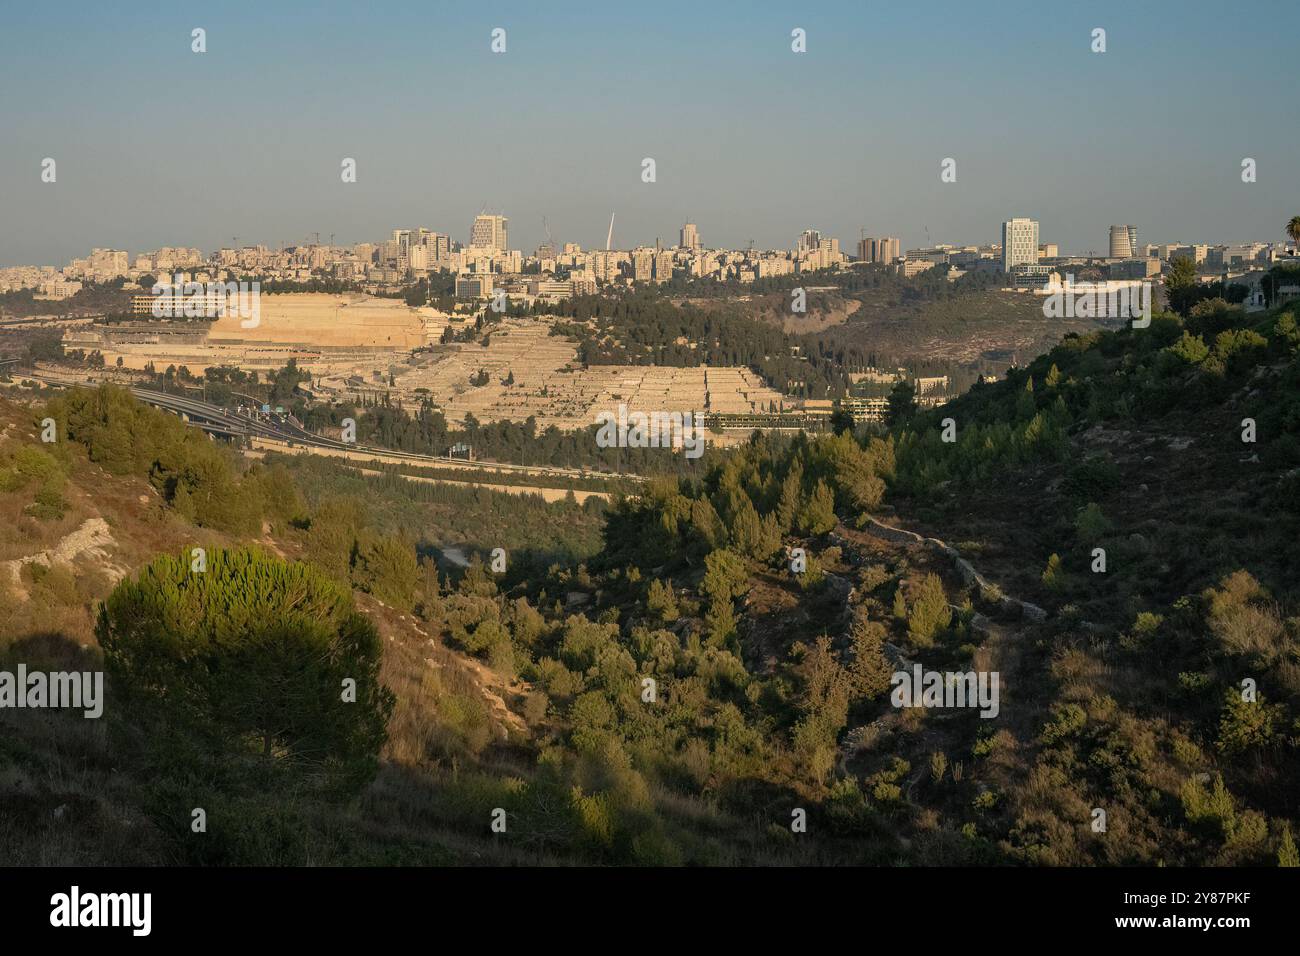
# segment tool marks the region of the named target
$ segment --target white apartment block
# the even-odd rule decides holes
[[[1003,270],[1009,273],[1016,265],[1036,265],[1038,261],[1039,237],[1039,222],[1026,218],[1014,218],[1003,223],[1002,230]]]

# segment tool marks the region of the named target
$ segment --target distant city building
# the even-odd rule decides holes
[[[820,231],[808,229],[804,231],[797,240],[796,251],[797,255],[805,255],[820,249],[821,239]]]
[[[1055,243],[1044,243],[1039,245],[1039,255],[1040,259],[1050,259],[1059,257],[1059,246]]]
[[[693,252],[698,251],[701,247],[701,242],[696,225],[688,222],[683,225],[680,232],[680,246]]]
[[[1056,273],[1055,267],[1047,265],[1019,263],[1013,266],[1009,273],[1012,286],[1018,288],[1039,289],[1049,284]]]
[[[483,249],[493,249],[504,252],[508,249],[508,220],[505,216],[495,215],[480,215],[475,218],[471,232],[471,246]]]
[[[672,278],[673,270],[673,255],[671,251],[667,250],[660,250],[655,253],[654,260],[654,280],[658,283],[666,282]]]
[[[1002,247],[1003,271],[1010,273],[1016,265],[1036,265],[1038,261],[1039,233],[1039,222],[1026,218],[1014,218],[1003,223],[1002,230]]]
[[[1197,266],[1205,262],[1208,256],[1209,248],[1206,244],[1177,245],[1170,248],[1168,256],[1171,261],[1178,258],[1190,258]]]
[[[858,244],[858,259],[863,262],[878,263],[890,263],[901,256],[901,240],[893,237],[876,238],[867,237],[860,240]]]
[[[1160,274],[1160,260],[1156,258],[1136,257],[1111,262],[1107,265],[1106,274],[1109,279],[1146,279]]]
[[[456,277],[455,284],[455,294],[457,298],[490,298],[492,290],[492,275],[488,273],[468,273]]]
[[[1109,259],[1128,259],[1138,255],[1136,226],[1130,225],[1111,225],[1109,232]]]
[[[632,252],[633,280],[639,282],[647,282],[652,279],[655,254],[655,249],[637,249]]]

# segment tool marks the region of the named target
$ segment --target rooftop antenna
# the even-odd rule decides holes
[[[615,213],[611,212],[611,218],[607,235],[606,252],[611,250],[612,239],[614,224]]]

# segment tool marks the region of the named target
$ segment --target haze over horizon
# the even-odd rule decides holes
[[[690,217],[707,246],[790,248],[801,229],[816,228],[850,248],[860,234],[900,236],[904,245],[997,242],[999,222],[1018,215],[1041,221],[1041,239],[1072,255],[1103,250],[1110,223],[1135,223],[1142,242],[1280,241],[1300,157],[1300,107],[1284,98],[1297,81],[1288,57],[1300,14],[1294,4],[1256,2],[1232,8],[1198,2],[1176,8],[1103,4],[1087,11],[1008,2],[991,11],[946,1],[925,8],[831,2],[816,10],[769,2],[723,10],[668,1],[649,9],[400,4],[384,9],[338,3],[243,10],[182,3],[161,11],[79,6],[74,30],[64,8],[13,9],[0,39],[0,119],[7,133],[0,154],[0,265],[60,264],[97,246],[140,251],[164,246],[299,245],[313,232],[342,244],[382,239],[395,227],[426,226],[466,242],[471,218],[485,207],[509,216],[511,247],[531,251],[543,237],[543,216],[556,240],[603,248],[611,211],[617,213],[614,246],[675,242],[679,225]],[[357,159],[357,183],[340,182],[342,158]],[[790,31],[806,29],[808,53],[791,53]],[[191,53],[190,30],[207,30],[207,53]],[[57,160],[57,183],[40,182],[42,158]],[[944,157],[957,159],[957,182],[939,182]],[[490,52],[490,31],[507,30],[507,53]],[[1257,160],[1258,182],[1241,182],[1242,158]],[[1094,27],[1107,30],[1107,53],[1089,50]],[[642,158],[656,159],[657,182],[641,182]]]

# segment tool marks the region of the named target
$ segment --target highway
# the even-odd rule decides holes
[[[603,478],[642,482],[649,479],[641,475],[544,466],[469,460],[440,456],[423,455],[345,442],[315,434],[278,415],[265,418],[255,412],[239,414],[203,401],[131,385],[129,389],[138,400],[178,415],[190,423],[212,434],[261,440],[262,442],[281,443],[291,448],[318,448],[356,460],[388,460],[445,469],[449,467],[480,471],[569,479]],[[42,373],[14,372],[12,376],[30,379],[57,387],[88,386],[96,382]]]

